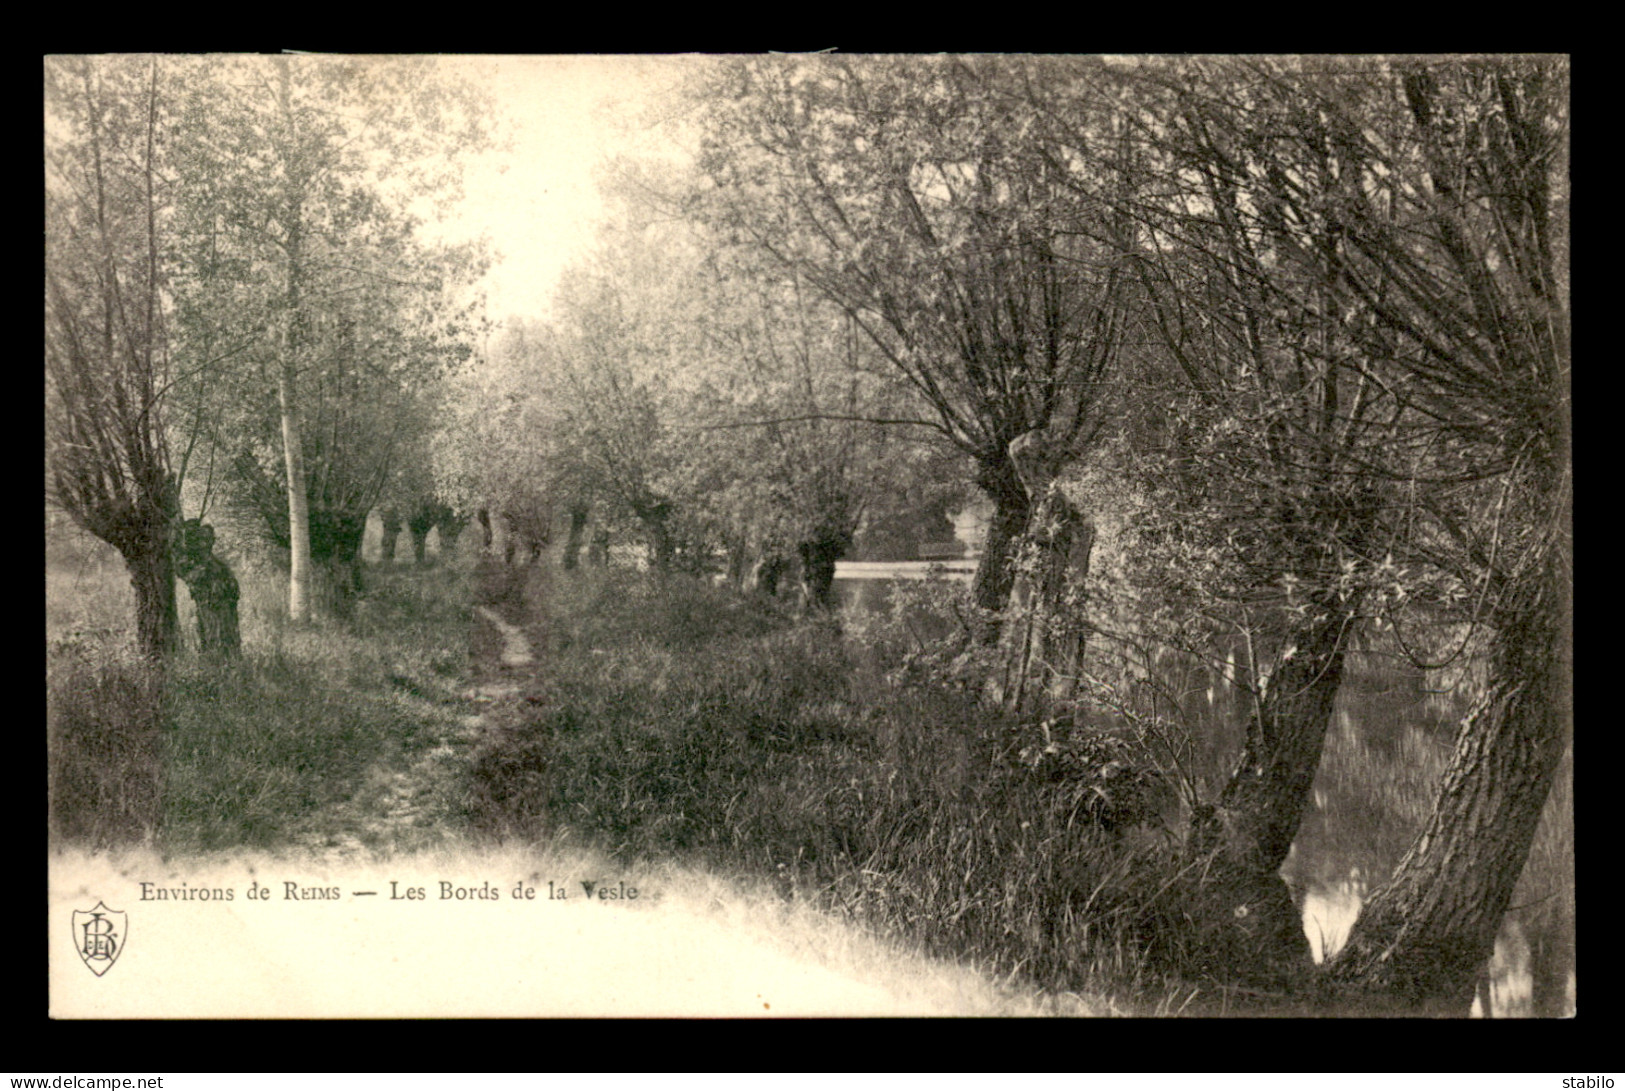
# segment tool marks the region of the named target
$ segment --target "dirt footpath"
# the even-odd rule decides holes
[[[886,947],[827,917],[690,869],[663,867],[625,871],[585,851],[556,845],[476,849],[452,832],[462,769],[482,736],[516,714],[544,668],[542,586],[525,594],[527,570],[484,564],[477,575],[466,710],[446,722],[438,745],[416,757],[396,754],[375,768],[365,789],[314,825],[297,856],[225,863],[139,861],[110,871],[107,861],[60,861],[53,866],[53,906],[95,891],[112,909],[132,909],[130,958],[88,992],[88,974],[69,948],[53,956],[53,1010],[67,1015],[93,999],[97,1015],[200,1017],[291,1015],[321,1017],[496,1016],[863,1016],[1040,1014],[1057,1009],[999,989],[977,974]],[[193,888],[261,883],[272,895],[264,902],[142,904],[137,882]],[[233,951],[229,969],[199,955],[198,936],[208,935],[210,949]],[[322,892],[315,900],[288,897],[289,890]]]

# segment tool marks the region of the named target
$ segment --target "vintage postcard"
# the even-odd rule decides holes
[[[730,56],[58,55],[44,58],[50,1015],[57,1019],[645,1016],[1572,1016],[1575,1011],[1567,57],[1557,56],[866,56],[835,53]]]

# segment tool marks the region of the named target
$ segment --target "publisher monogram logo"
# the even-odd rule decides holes
[[[126,913],[111,910],[99,901],[93,909],[86,911],[74,910],[72,922],[76,951],[89,969],[99,977],[110,968],[122,952],[127,936]]]

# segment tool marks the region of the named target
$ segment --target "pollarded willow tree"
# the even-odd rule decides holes
[[[1490,686],[1460,727],[1434,812],[1388,884],[1371,896],[1332,969],[1339,979],[1465,1010],[1525,861],[1564,749],[1572,737],[1572,464],[1567,256],[1568,72],[1566,59],[1537,57],[1439,61],[1428,59],[1332,69],[1319,78],[1270,79],[1275,95],[1307,91],[1326,128],[1314,138],[1338,145],[1359,168],[1321,187],[1307,188],[1283,172],[1271,179],[1270,192],[1294,215],[1312,205],[1346,241],[1335,270],[1341,298],[1378,316],[1359,346],[1363,365],[1402,394],[1416,436],[1380,465],[1414,497],[1406,539],[1408,555],[1457,580],[1476,604],[1474,621],[1489,628]]]
[[[493,545],[492,517],[505,523],[505,552],[509,561],[520,555],[538,556],[552,531],[556,511],[566,514],[570,527],[562,561],[568,569],[578,566],[582,539],[593,505],[593,480],[583,452],[570,433],[563,415],[566,395],[552,350],[554,333],[545,323],[516,317],[506,320],[483,353],[470,359],[450,377],[441,422],[432,435],[430,462],[436,495],[458,510],[477,515],[487,550]]]
[[[718,245],[699,285],[706,315],[707,353],[695,392],[697,420],[692,429],[712,466],[711,478],[730,500],[735,546],[756,554],[758,588],[773,594],[779,577],[798,561],[808,606],[819,610],[834,607],[834,565],[848,553],[869,503],[910,467],[911,448],[886,426],[906,411],[892,408],[901,398],[875,375],[872,346],[849,317],[819,294],[806,289],[796,271],[766,260],[753,248]]]
[[[1093,162],[1086,134],[1073,134],[1064,96],[1039,95],[1064,167],[1080,189],[1104,199],[1132,193],[1121,209],[1140,225],[1139,244],[1131,255],[1150,344],[1136,359],[1141,484],[1152,500],[1139,522],[1133,563],[1145,592],[1132,603],[1129,625],[1140,634],[1154,632],[1202,658],[1220,662],[1240,651],[1235,680],[1247,693],[1243,747],[1221,792],[1194,808],[1190,846],[1211,858],[1199,905],[1189,911],[1204,931],[1203,947],[1218,972],[1276,976],[1307,962],[1308,950],[1295,907],[1278,873],[1300,828],[1361,609],[1390,546],[1391,483],[1368,466],[1395,439],[1400,406],[1385,384],[1346,365],[1379,316],[1343,305],[1335,286],[1342,241],[1319,217],[1285,217],[1250,188],[1267,171],[1252,135],[1304,124],[1230,71],[1150,63],[1130,76],[1099,76],[1122,113],[1124,138],[1135,143],[1134,156]],[[1310,185],[1324,185],[1350,167],[1333,150],[1302,155],[1290,168]],[[1136,172],[1132,182],[1101,184],[1119,167]]]
[[[175,644],[177,623],[171,538],[179,518],[179,497],[165,430],[164,398],[172,372],[164,318],[165,269],[162,258],[169,192],[160,165],[159,131],[165,116],[157,60],[133,58],[51,58],[46,63],[46,426],[48,495],[88,531],[117,549],[128,567],[136,597],[138,645],[145,655],[159,661]]]
[[[595,496],[639,529],[654,571],[664,574],[678,568],[697,570],[707,564],[715,527],[700,499],[710,488],[703,459],[696,457],[698,442],[683,430],[695,375],[702,366],[704,350],[701,316],[691,307],[697,255],[674,230],[654,224],[630,224],[606,233],[590,272],[578,267],[567,272],[558,290],[559,317],[546,350],[559,396],[561,436],[580,458]]]
[[[1301,816],[1340,667],[1341,630],[1368,604],[1412,626],[1465,620],[1488,631],[1491,687],[1461,726],[1435,811],[1389,883],[1371,897],[1331,970],[1333,978],[1464,1012],[1520,872],[1572,725],[1572,557],[1566,252],[1567,68],[1560,58],[1188,62],[1148,66],[1133,77],[1144,106],[1143,138],[1162,167],[1161,192],[1198,199],[1140,206],[1161,238],[1146,297],[1208,429],[1191,453],[1208,461],[1187,476],[1198,493],[1256,497],[1258,514],[1229,524],[1228,536],[1263,534],[1244,551],[1270,557],[1245,586],[1266,587],[1275,567],[1294,582],[1302,619],[1282,629],[1294,651],[1280,656],[1236,774],[1217,803],[1222,835],[1282,854]],[[1271,702],[1284,702],[1291,714],[1269,722]],[[1192,365],[1223,360],[1227,374]]]
[[[1103,426],[1106,382],[1126,329],[1128,220],[1064,184],[1042,146],[1043,130],[1021,90],[1028,62],[1018,58],[777,58],[730,61],[709,71],[698,92],[705,101],[700,165],[712,186],[695,208],[719,229],[758,248],[836,306],[869,338],[886,378],[906,382],[924,407],[919,418],[975,460],[977,481],[997,508],[974,587],[981,606],[1002,611],[1014,584],[1011,556],[1045,484],[1024,483],[1009,448],[1018,438],[1035,437],[1041,477],[1052,479],[1088,451]]]
[[[280,489],[286,502],[286,519],[265,513],[272,538],[285,538],[290,552],[289,616],[303,621],[312,609],[312,536],[332,564],[350,567],[366,511],[382,480],[371,470],[341,481],[308,459],[388,442],[375,428],[343,432],[356,416],[325,411],[364,391],[368,376],[458,349],[467,325],[450,313],[451,284],[478,271],[471,255],[440,254],[428,265],[405,206],[416,199],[450,200],[457,192],[459,154],[485,140],[479,98],[429,58],[304,57],[255,58],[213,57],[194,59],[171,139],[176,172],[186,183],[177,223],[191,268],[209,270],[192,283],[193,342],[204,354],[211,332],[249,322],[259,341],[253,359],[264,390],[275,397],[281,466],[272,471],[254,450],[233,453],[251,497]]]

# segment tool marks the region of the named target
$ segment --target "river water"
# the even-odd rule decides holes
[[[1305,931],[1317,963],[1341,947],[1367,895],[1387,880],[1426,819],[1452,747],[1454,726],[1468,704],[1464,671],[1453,678],[1431,675],[1371,652],[1352,655],[1334,712],[1311,807],[1282,871],[1301,908]],[[1471,1014],[1475,1017],[1573,1016],[1575,1009],[1574,895],[1572,762],[1566,758],[1517,890],[1498,937],[1493,958],[1482,973]],[[1216,793],[1239,746],[1242,717],[1238,691],[1218,675],[1186,678],[1186,721],[1195,723],[1207,746],[1201,761],[1211,771],[1203,793]],[[847,610],[874,611],[885,607],[893,580],[922,578],[930,566],[919,564],[837,566],[837,589]],[[954,570],[949,578],[969,579],[969,572]]]

